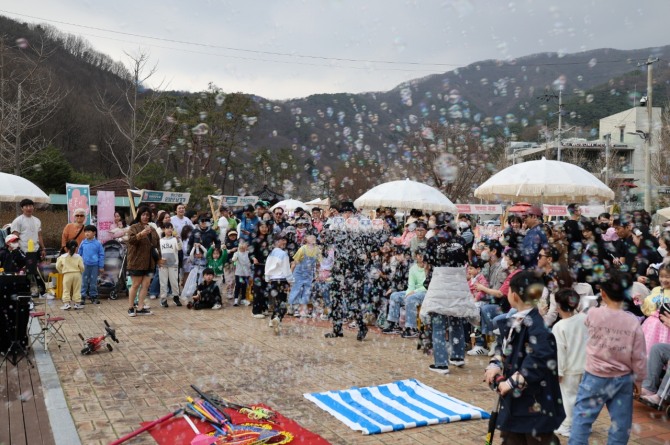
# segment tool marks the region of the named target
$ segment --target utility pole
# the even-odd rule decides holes
[[[646,103],[648,119],[648,130],[644,139],[645,145],[644,155],[645,159],[645,179],[644,202],[644,207],[646,211],[651,213],[652,209],[651,202],[651,142],[653,125],[652,124],[652,102],[653,80],[653,63],[657,62],[659,59],[649,57],[647,61],[642,63],[638,63],[638,66],[646,65],[648,74],[647,79],[647,101]]]
[[[610,147],[611,133],[608,133],[604,135],[605,139],[605,155],[606,159],[605,174],[605,185],[609,187],[609,174],[610,152]]]
[[[561,135],[562,127],[562,88],[561,90],[560,88],[558,97],[559,99],[558,123],[558,129],[557,152],[557,160],[561,162],[561,145],[562,133]]]

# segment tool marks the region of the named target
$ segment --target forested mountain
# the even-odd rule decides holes
[[[654,71],[654,104],[667,106],[670,69],[663,59],[668,57],[670,46],[633,50],[602,49],[573,54],[546,53],[531,55],[511,61],[481,61],[459,69],[406,82],[389,91],[358,94],[320,94],[284,101],[272,101],[250,94],[224,91],[213,83],[205,92],[149,92],[133,82],[133,68],[98,52],[80,38],[62,33],[50,25],[31,26],[0,16],[2,67],[2,132],[10,128],[19,83],[15,74],[37,63],[55,88],[57,106],[38,127],[25,129],[25,133],[51,145],[49,160],[60,152],[71,167],[70,178],[92,182],[123,176],[128,161],[124,158],[133,143],[145,143],[146,168],[131,175],[136,186],[190,189],[196,194],[252,192],[266,184],[281,193],[308,198],[327,195],[337,198],[351,197],[377,183],[406,176],[424,180],[444,189],[455,199],[464,198],[478,182],[500,166],[501,149],[508,140],[538,140],[542,126],[557,127],[558,101],[553,96],[563,89],[564,125],[582,127],[582,137],[593,137],[598,118],[631,107],[646,91],[646,73],[636,66],[650,56],[661,58]],[[50,168],[43,152],[34,159],[39,168],[22,165],[22,170],[47,188],[59,189],[64,180],[50,181],[41,168]],[[153,131],[123,139],[116,124],[133,117],[151,122]],[[131,91],[137,92],[138,104],[135,114],[123,95]],[[12,134],[0,143],[0,154],[11,151]],[[13,171],[14,166],[3,157],[2,171]],[[452,172],[470,179],[459,186]],[[30,94],[26,83],[23,94]]]

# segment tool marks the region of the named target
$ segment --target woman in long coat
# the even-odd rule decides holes
[[[128,315],[132,317],[136,315],[147,315],[151,313],[144,303],[157,263],[161,261],[158,232],[149,225],[151,217],[151,210],[145,206],[141,206],[138,210],[136,217],[128,232],[127,274],[131,277],[131,287],[129,293],[129,304]],[[137,308],[134,307],[134,300],[140,286]]]

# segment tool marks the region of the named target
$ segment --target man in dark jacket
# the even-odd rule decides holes
[[[201,216],[198,225],[191,234],[188,245],[193,246],[197,243],[203,246],[207,250],[213,243],[216,247],[220,247],[221,243],[217,233],[211,227],[211,219],[207,216]]]

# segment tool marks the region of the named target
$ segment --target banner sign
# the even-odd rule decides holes
[[[89,225],[91,221],[90,194],[90,189],[89,185],[74,184],[66,183],[67,208],[68,222],[74,222],[74,211],[79,208],[85,209],[86,215],[85,225]]]
[[[460,214],[501,214],[503,213],[501,205],[479,204],[455,204]]]
[[[140,194],[141,198],[141,202],[146,203],[157,203],[180,204],[187,204],[190,197],[190,193],[170,192],[166,191],[162,191],[142,190]]]
[[[98,240],[103,244],[107,241],[113,239],[109,232],[114,226],[115,200],[115,194],[111,191],[97,191],[97,227],[98,231],[97,236]]]
[[[260,200],[259,199],[258,196],[237,196],[222,195],[214,197],[220,199],[222,204],[225,204],[231,207],[241,207],[249,204],[253,205]]]
[[[566,206],[562,205],[543,205],[543,216],[547,216],[552,217],[552,216],[569,217],[569,213]],[[581,211],[581,215],[584,217],[594,218],[606,211],[605,206],[599,205],[593,206],[579,206]]]

